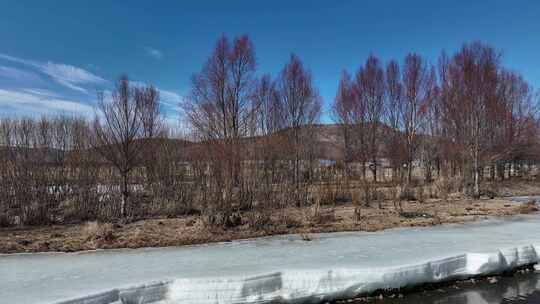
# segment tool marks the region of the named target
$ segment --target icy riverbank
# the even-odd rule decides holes
[[[352,269],[354,268],[325,270],[289,270],[260,276],[246,277],[199,278],[193,279],[186,278],[111,291],[67,301],[61,304],[96,303],[114,303],[118,301],[125,303],[273,303],[322,303],[334,300],[351,298],[378,290],[394,289],[414,286],[427,283],[436,283],[480,276],[495,275],[521,267],[538,263],[539,259],[537,252],[540,247],[528,246],[500,250],[494,253],[474,254],[465,254],[419,264],[390,268],[368,269],[364,268]]]
[[[511,220],[491,220],[480,223],[409,229],[396,229],[372,233],[338,233],[313,235],[313,241],[306,242],[293,235],[200,246],[173,248],[104,251],[70,254],[0,255],[0,298],[2,303],[56,303],[89,295],[100,294],[95,300],[73,301],[68,303],[110,303],[123,298],[125,303],[147,303],[160,299],[166,303],[261,303],[278,299],[294,303],[324,301],[337,298],[346,298],[378,289],[395,288],[425,283],[459,279],[473,276],[494,274],[517,267],[538,262],[540,246],[540,215],[518,217]],[[147,282],[162,282],[139,289],[125,289]]]

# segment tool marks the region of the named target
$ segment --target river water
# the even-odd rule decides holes
[[[452,285],[434,290],[409,294],[402,298],[395,297],[393,298],[378,299],[369,301],[370,303],[391,304],[511,304],[540,303],[540,272],[536,272],[503,276],[495,279],[461,283]],[[360,303],[366,303],[365,301]]]

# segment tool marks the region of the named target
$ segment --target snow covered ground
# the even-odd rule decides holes
[[[311,242],[302,241],[300,237],[292,235],[198,246],[128,250],[116,250],[59,254],[21,254],[0,256],[0,303],[55,303],[80,298],[66,303],[111,303],[123,299],[123,303],[146,303],[158,301],[165,303],[263,303],[278,299],[294,303],[311,303],[352,296],[382,288],[394,288],[496,273],[523,265],[538,262],[540,257],[540,215],[529,215],[507,220],[490,220],[476,223],[422,228],[395,229],[372,233],[338,233],[314,235]]]

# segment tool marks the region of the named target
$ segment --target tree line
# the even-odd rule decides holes
[[[473,197],[481,197],[483,180],[503,180],[513,175],[525,175],[538,158],[537,144],[538,134],[537,98],[532,87],[518,74],[503,66],[500,52],[480,42],[467,43],[452,56],[441,53],[435,66],[416,53],[408,54],[402,62],[393,59],[384,64],[376,55],[370,55],[352,76],[347,70],[342,73],[330,115],[336,121],[332,126],[321,125],[322,101],[309,70],[296,55],[291,55],[277,76],[257,74],[255,49],[248,35],[231,39],[221,36],[201,70],[191,78],[191,92],[179,106],[190,129],[189,136],[179,137],[163,121],[159,92],[155,87],[135,85],[125,76],[120,77],[111,95],[99,94],[94,120],[60,114],[38,118],[0,118],[0,225],[63,223],[97,219],[107,221],[188,214],[201,214],[209,225],[231,227],[245,221],[239,213],[249,212],[248,223],[257,227],[269,224],[269,213],[280,209],[286,222],[286,208],[350,201],[360,207],[382,197],[377,188],[396,188],[398,193],[387,191],[385,199],[406,199],[410,189],[459,178],[460,189]]]
[[[445,176],[460,174],[472,183],[472,194],[478,198],[480,194],[480,180],[485,168],[489,166],[493,180],[496,171],[503,180],[505,171],[501,166],[513,161],[536,160],[535,144],[538,134],[537,99],[531,86],[518,74],[502,66],[500,53],[480,41],[464,45],[454,56],[447,56],[443,51],[436,66],[430,64],[418,54],[409,53],[401,64],[392,59],[384,66],[376,56],[371,55],[352,78],[346,71],[342,75],[333,108],[335,118],[342,128],[345,150],[345,162],[361,161],[365,170],[367,161],[374,163],[381,157],[387,158],[396,178],[404,179],[405,184],[411,183],[414,160],[421,160],[427,182],[431,182],[433,171]],[[371,166],[375,178],[377,166]]]

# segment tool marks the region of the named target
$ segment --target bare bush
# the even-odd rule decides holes
[[[113,241],[115,237],[113,225],[109,223],[100,223],[96,221],[88,222],[82,227],[81,233],[84,239],[92,245],[92,247],[98,248],[102,245]]]
[[[426,200],[426,195],[425,191],[426,191],[424,186],[418,186],[417,188],[416,186],[415,196],[418,202],[420,203],[424,203]]]
[[[318,204],[314,204],[310,209],[310,211],[308,215],[308,221],[314,224],[329,224],[334,222],[335,221],[335,217],[334,208],[330,207],[331,208],[323,208]]]
[[[394,208],[397,212],[403,212],[402,201],[401,197],[400,188],[397,186],[391,186],[393,187],[389,187],[388,192],[389,198],[393,204]]]
[[[436,196],[441,199],[445,202],[448,200],[449,195],[452,190],[452,186],[450,181],[445,178],[441,178],[443,179],[436,180],[434,184]]]
[[[272,220],[271,213],[269,210],[263,210],[261,211],[257,211],[251,212],[247,214],[247,222],[250,228],[256,230],[262,230],[266,231],[271,230],[274,224]]]

